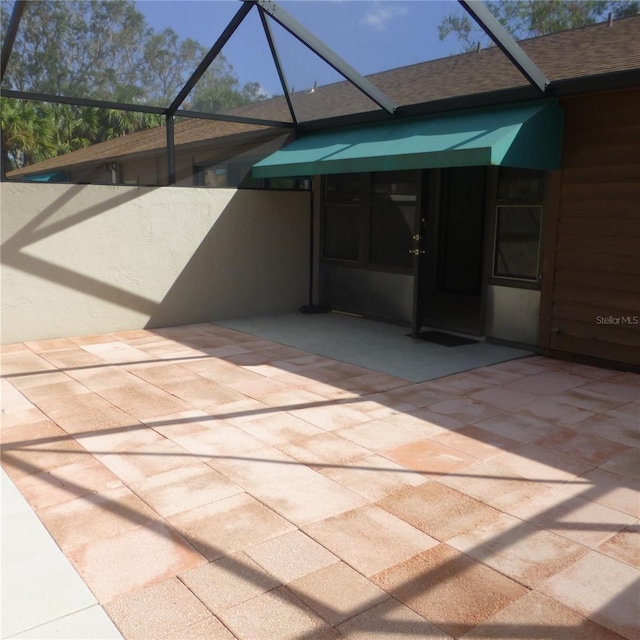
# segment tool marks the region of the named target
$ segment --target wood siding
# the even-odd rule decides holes
[[[562,171],[553,176],[548,210],[549,215],[544,254],[542,322],[541,344],[550,351],[598,358],[640,366],[640,88],[573,98],[562,101],[566,111]]]

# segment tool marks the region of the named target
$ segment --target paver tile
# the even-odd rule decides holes
[[[626,445],[640,447],[640,404],[632,403],[629,404],[638,408],[635,415],[627,409],[623,414],[620,410],[628,405],[623,405],[616,410],[612,410],[604,413],[597,414],[572,426],[577,432],[589,434]]]
[[[409,426],[394,424],[386,419],[370,420],[370,421],[348,428],[335,431],[338,435],[372,451],[378,452],[428,437],[422,426],[414,425]],[[440,427],[434,433],[440,433]]]
[[[494,457],[491,461],[494,464],[514,473],[515,475],[537,481],[550,482],[567,481],[590,470],[595,465],[576,458],[563,455],[529,443],[511,452],[507,452]]]
[[[474,463],[476,459],[458,450],[451,448],[430,440],[420,440],[392,449],[388,449],[381,453],[407,468],[431,476],[437,476],[451,473],[462,470]]]
[[[122,486],[117,488],[84,496],[39,510],[38,515],[58,544],[65,552],[82,545],[88,544],[99,539],[111,537],[140,526],[152,523],[157,517],[155,513],[127,487]]]
[[[380,500],[389,494],[405,487],[421,485],[429,480],[424,475],[410,471],[386,458],[375,454],[371,454],[350,464],[331,466],[316,467],[317,471],[357,493],[370,501]]]
[[[572,426],[586,419],[595,416],[594,412],[565,403],[552,398],[546,398],[546,397],[520,407],[514,410],[520,414],[542,419],[555,424],[565,426]]]
[[[278,411],[272,411],[261,414],[251,414],[227,418],[229,423],[267,444],[276,445],[293,441],[302,438],[317,435],[325,431],[301,419],[289,414]]]
[[[337,636],[329,625],[284,587],[263,594],[253,599],[226,610],[220,614],[220,618],[231,631],[241,640],[263,640],[267,638],[282,640],[297,640],[301,638],[308,640],[328,640]]]
[[[351,462],[364,458],[370,454],[369,450],[333,432],[322,432],[318,435],[315,435],[279,445],[278,448],[293,458],[300,461],[309,466],[320,465],[347,465]]]
[[[33,508],[37,510],[94,493],[116,488],[122,486],[121,480],[92,457],[87,457],[83,461],[65,466],[58,467],[52,470],[23,476],[19,481],[20,491],[29,502]]]
[[[640,519],[640,501],[639,497],[640,483],[634,478],[607,471],[598,468],[592,470],[569,483],[561,485],[561,489],[569,495],[574,495],[607,506]]]
[[[629,477],[640,481],[640,449],[634,448],[626,451],[610,459],[606,462],[600,465],[601,469]]]
[[[223,611],[280,586],[280,581],[271,576],[242,552],[236,552],[217,560],[180,573],[179,578],[209,610],[218,615]]]
[[[464,494],[447,487],[437,482],[429,482],[420,486],[403,489],[395,492],[376,504],[437,540],[443,541],[497,518],[501,512]]]
[[[177,435],[177,428],[171,436],[172,441],[192,454],[205,460],[232,455],[241,455],[264,447],[264,442],[233,426],[223,420],[215,420],[199,425],[205,428],[194,428],[185,433]]]
[[[640,400],[640,387],[635,380],[635,376],[626,376],[622,375],[589,384],[584,387],[585,390],[602,394],[612,399],[618,400],[621,404],[627,402]]]
[[[236,640],[229,630],[223,625],[221,621],[211,616],[203,620],[187,627],[178,630],[174,635],[167,638],[167,640],[185,640],[186,637],[189,640]]]
[[[540,398],[533,394],[513,389],[506,389],[501,386],[496,387],[491,387],[471,394],[470,398],[496,407],[505,410],[511,410],[528,404]]]
[[[555,483],[528,480],[496,465],[482,461],[478,461],[458,474],[450,474],[439,477],[436,481],[503,511],[504,510],[542,492],[548,491]]]
[[[628,450],[625,445],[600,438],[569,429],[557,428],[551,435],[543,437],[535,441],[536,445],[564,455],[570,457],[574,457],[594,465],[600,464]]]
[[[101,463],[125,482],[134,482],[141,479],[146,478],[174,469],[198,464],[197,459],[191,453],[167,439],[161,438],[159,440],[135,446],[128,450],[119,449],[113,452],[92,449],[91,452]]]
[[[476,626],[493,614],[527,593],[526,588],[483,564],[475,562],[469,557],[443,543],[373,576],[372,580],[398,600],[453,637],[458,637]]]
[[[31,408],[25,408],[13,411],[9,410],[2,414],[2,419],[0,422],[0,435],[7,429],[14,427],[21,427],[30,424],[47,420],[47,416],[38,408],[31,404]]]
[[[640,524],[637,523],[623,530],[597,547],[597,551],[612,558],[626,563],[640,570]]]
[[[334,404],[329,406],[313,407],[292,410],[291,414],[310,423],[326,431],[330,431],[338,429],[344,429],[370,420],[370,416],[366,413],[349,407]]]
[[[516,440],[504,437],[481,428],[475,425],[469,425],[460,428],[454,431],[449,431],[433,436],[433,440],[447,446],[467,454],[475,458],[483,460],[487,460],[506,451],[510,451],[522,445]]]
[[[411,526],[397,517],[374,505],[367,505],[304,527],[306,533],[351,566],[367,577],[405,560],[425,550],[437,545],[437,541]]]
[[[129,484],[133,491],[159,514],[165,517],[203,505],[242,492],[242,489],[207,465],[201,463],[167,471]]]
[[[554,396],[550,396],[549,400],[554,400],[561,403],[570,405],[597,413],[612,409],[622,404],[619,399],[613,398],[606,394],[583,388],[575,388]]]
[[[105,605],[106,611],[127,640],[149,640],[149,638],[169,638],[181,630],[211,617],[211,612],[175,577],[154,585],[119,596]]]
[[[360,495],[308,467],[274,448],[265,448],[251,453],[245,456],[237,456],[222,460],[218,459],[207,462],[256,497],[267,506],[297,525],[305,524],[338,514],[364,504],[366,500]]]
[[[283,584],[287,584],[297,579],[340,561],[337,557],[301,531],[297,530],[266,541],[245,550],[246,555],[251,558]]]
[[[583,499],[578,496],[570,496],[560,488],[554,488],[549,491],[536,496],[516,507],[509,509],[509,513],[534,525],[570,539],[590,548],[594,548],[635,521],[634,517],[611,508]]]
[[[385,592],[343,562],[338,562],[296,580],[288,585],[289,590],[330,624],[335,626],[381,603],[390,597]]]
[[[640,570],[619,561],[593,551],[539,586],[539,590],[588,618],[627,638],[635,640],[640,637],[640,620],[637,614],[640,595]]]
[[[450,546],[522,584],[533,587],[550,576],[558,573],[588,552],[586,548],[571,541],[506,514],[501,515],[447,541]]]
[[[475,426],[498,435],[525,443],[530,443],[553,432],[555,428],[551,423],[527,416],[511,413],[503,413],[496,416],[476,422]]]
[[[450,636],[404,605],[393,599],[389,599],[381,604],[340,625],[337,629],[349,640],[450,640]]]
[[[436,413],[451,417],[463,423],[471,423],[490,418],[501,413],[500,409],[484,402],[467,397],[449,400],[430,405],[429,410]]]
[[[206,559],[164,522],[157,521],[111,537],[94,540],[69,552],[68,557],[101,603],[106,603],[123,594],[168,579],[182,571],[205,563]]]
[[[244,493],[232,496],[170,516],[168,520],[191,544],[210,560],[214,560],[232,552],[241,550],[294,529],[291,524],[250,496]]]
[[[578,640],[621,640],[619,635],[585,618],[574,611],[543,595],[532,591],[491,616],[478,626],[462,636],[463,640],[494,640],[500,638],[512,637],[521,640]]]
[[[574,375],[568,372],[551,370],[531,375],[529,375],[507,384],[506,388],[542,396],[547,396],[557,394],[570,389],[591,383],[592,379],[584,376]]]

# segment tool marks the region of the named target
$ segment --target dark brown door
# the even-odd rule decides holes
[[[484,332],[484,324],[482,298],[482,282],[486,197],[486,169],[482,167],[462,167],[439,171],[439,180],[432,180],[432,195],[423,200],[421,217],[424,239],[425,254],[419,254],[416,282],[416,317],[413,328],[426,326],[459,332],[480,335]],[[433,189],[437,190],[438,197],[434,197]]]

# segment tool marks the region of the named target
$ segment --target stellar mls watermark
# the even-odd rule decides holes
[[[635,326],[640,324],[640,316],[636,315],[616,316],[611,315],[605,316],[598,315],[596,318],[596,324],[601,325],[616,325]]]

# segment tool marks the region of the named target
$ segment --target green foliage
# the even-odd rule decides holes
[[[570,29],[582,27],[605,19],[610,11],[615,18],[626,17],[640,13],[640,2],[636,0],[490,0],[485,3],[491,11],[512,36],[518,40]],[[438,27],[441,41],[451,34],[456,36],[464,51],[473,50],[479,42],[484,44],[488,43],[488,38],[466,13],[460,10],[446,16]]]
[[[191,75],[207,52],[204,46],[192,39],[182,39],[170,28],[157,32],[150,28],[132,0],[40,0],[27,2],[2,87],[18,90],[72,97],[86,97],[123,103],[168,106]],[[2,140],[7,170],[15,168],[161,123],[161,117],[137,112],[77,107],[63,104],[38,104],[2,98],[1,108]],[[223,55],[219,55],[198,83],[182,108],[204,111],[228,109],[259,98],[259,84],[250,83],[241,88],[232,67]],[[12,12],[2,7],[2,33],[6,31]]]

